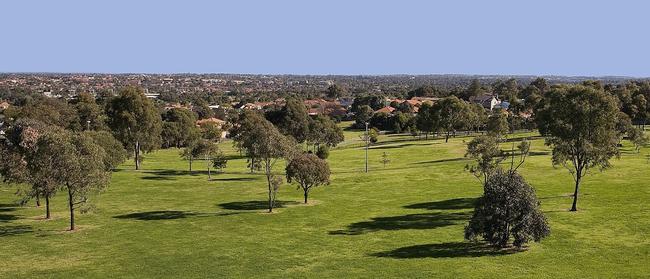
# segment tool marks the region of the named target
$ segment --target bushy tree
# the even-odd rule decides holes
[[[468,164],[465,168],[469,171],[484,184],[486,183],[492,173],[498,169],[499,165],[505,158],[503,153],[499,146],[499,142],[496,137],[490,136],[478,136],[471,140],[468,144],[465,156],[475,161],[473,164]]]
[[[250,111],[245,111],[239,118],[238,124],[234,130],[233,137],[235,146],[246,151],[250,158],[260,162],[267,179],[268,192],[269,212],[274,209],[277,191],[281,183],[281,178],[276,177],[272,172],[273,168],[278,160],[283,158],[287,159],[291,159],[296,151],[295,142],[280,133],[276,127],[258,113]]]
[[[293,181],[297,182],[298,188],[303,190],[305,205],[308,201],[308,196],[311,189],[321,185],[329,184],[330,169],[328,163],[324,160],[312,154],[304,153],[305,154],[298,155],[291,159],[290,163],[286,167],[287,182],[290,183]]]
[[[198,140],[201,136],[199,128],[196,125],[196,118],[193,112],[186,109],[178,108],[172,108],[164,113],[163,120],[163,127],[161,135],[164,147],[176,147],[178,148],[186,146]]]
[[[363,128],[365,127],[365,123],[368,123],[372,117],[374,113],[373,109],[369,106],[368,105],[364,105],[359,107],[359,108],[355,114],[355,127],[359,128]]]
[[[484,192],[477,202],[473,215],[469,223],[465,228],[465,239],[472,240],[483,239],[492,245],[503,248],[508,246],[512,237],[512,246],[521,247],[532,240],[537,242],[550,234],[550,229],[546,219],[542,212],[534,190],[516,171],[507,171],[497,170],[486,182],[484,186]]]
[[[80,119],[74,107],[68,104],[65,100],[61,99],[42,97],[32,99],[19,106],[12,106],[5,110],[3,113],[8,120],[29,119],[35,120],[43,123],[47,125],[52,125],[76,131],[81,130]]]
[[[307,138],[307,142],[313,144],[318,148],[322,145],[325,145],[329,147],[333,147],[337,145],[344,140],[344,135],[342,129],[333,121],[329,117],[321,115],[319,115],[310,120],[309,127],[309,132]]]
[[[131,149],[134,156],[135,166],[136,170],[140,169],[141,151],[149,152],[155,150],[160,146],[162,125],[161,117],[153,104],[144,94],[141,88],[131,87],[126,87],[120,91],[119,96],[112,98],[107,106],[106,112],[108,119],[108,125],[111,129],[115,137],[122,142],[124,146],[127,150]]]
[[[439,129],[445,132],[445,142],[448,142],[449,137],[459,129],[466,128],[468,119],[470,114],[470,108],[466,101],[461,100],[454,96],[444,98],[435,103],[432,108],[432,116]]]
[[[305,106],[301,101],[293,98],[288,98],[284,107],[277,111],[271,111],[267,112],[266,118],[277,126],[279,131],[285,135],[292,136],[297,142],[302,143],[307,139],[309,132],[310,119]]]
[[[34,164],[29,167],[38,176],[49,177],[54,185],[58,186],[67,191],[68,195],[68,206],[70,214],[70,230],[75,230],[75,209],[81,208],[83,212],[91,194],[106,187],[110,180],[110,170],[104,163],[106,154],[103,148],[94,141],[91,137],[86,134],[53,129],[42,134],[36,143],[37,152],[32,155]]]
[[[415,125],[417,129],[425,134],[425,138],[428,139],[429,134],[437,131],[438,127],[437,119],[434,116],[434,112],[432,106],[428,103],[424,103],[420,108],[418,113],[415,119]]]
[[[510,131],[507,113],[501,111],[497,111],[488,117],[487,121],[486,128],[488,135],[494,136],[499,140],[503,139],[506,134]]]
[[[84,93],[79,94],[73,102],[73,105],[77,112],[79,120],[79,126],[83,130],[107,130],[106,121],[106,116],[101,106],[97,104],[95,98],[88,93]]]
[[[122,144],[116,139],[113,136],[110,132],[106,131],[87,131],[86,134],[93,139],[95,143],[102,147],[105,151],[104,164],[107,170],[115,170],[119,165],[125,161],[127,157],[127,153]]]
[[[330,149],[329,146],[325,145],[320,145],[322,146],[319,146],[316,152],[316,156],[321,159],[326,159],[328,158],[330,153]]]
[[[336,99],[342,97],[345,93],[345,89],[341,86],[337,84],[332,84],[334,85],[329,86],[326,93],[327,97],[331,99]]]
[[[574,196],[571,211],[577,211],[577,202],[580,184],[587,171],[593,168],[605,169],[610,167],[609,160],[620,153],[617,147],[619,136],[616,128],[619,117],[617,103],[614,97],[606,93],[595,85],[589,86],[575,85],[577,86],[557,86],[550,90],[536,113],[536,119],[539,127],[540,133],[546,137],[546,144],[553,147],[552,161],[554,165],[561,165],[568,169],[575,181]]]

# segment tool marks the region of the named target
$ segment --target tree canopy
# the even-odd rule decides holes
[[[539,127],[540,133],[546,137],[546,144],[552,147],[552,161],[554,165],[561,165],[568,169],[575,181],[574,196],[571,211],[576,211],[580,182],[591,168],[607,169],[610,165],[609,160],[620,153],[617,148],[618,138],[617,125],[619,116],[619,112],[615,98],[605,92],[594,84],[590,86],[577,85],[573,86],[557,86],[550,90],[542,103],[536,112],[536,119]]]

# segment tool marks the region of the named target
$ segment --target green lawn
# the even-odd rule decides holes
[[[376,278],[415,277],[429,278],[504,277],[568,278],[647,277],[650,273],[650,174],[646,156],[649,148],[636,155],[627,144],[620,160],[613,160],[613,168],[603,173],[594,173],[585,178],[576,214],[569,211],[573,181],[567,170],[552,167],[548,150],[540,139],[532,141],[534,154],[522,168],[522,173],[535,188],[552,230],[551,236],[519,253],[500,253],[463,241],[463,229],[472,210],[471,203],[483,191],[478,180],[464,170],[464,144],[470,138],[458,137],[445,144],[442,140],[416,140],[409,136],[382,135],[378,144],[370,149],[370,174],[362,173],[364,153],[359,144],[357,132],[346,132],[346,142],[331,152],[332,184],[312,191],[310,205],[300,205],[302,195],[294,185],[284,185],[278,197],[285,205],[273,214],[264,213],[266,190],[264,175],[247,173],[245,159],[230,160],[226,171],[208,182],[203,162],[195,163],[196,173],[187,173],[187,163],[178,157],[179,150],[163,150],[148,155],[141,171],[135,171],[131,162],[114,173],[111,186],[94,201],[96,208],[92,213],[77,216],[78,232],[67,232],[68,220],[64,193],[53,199],[54,220],[43,221],[44,208],[35,208],[33,201],[28,207],[14,207],[15,187],[0,187],[0,278],[71,277],[99,277],[164,278],[199,277],[282,278],[294,277],[343,278],[357,277]],[[391,162],[385,169],[380,162],[382,152],[388,152]],[[229,142],[223,148],[236,155]],[[285,163],[279,163],[276,171],[281,172]]]

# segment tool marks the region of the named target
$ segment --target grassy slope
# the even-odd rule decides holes
[[[463,169],[464,138],[451,139],[448,145],[439,140],[413,141],[408,136],[382,136],[378,145],[370,150],[371,173],[363,175],[363,150],[359,148],[356,132],[346,132],[347,141],[329,155],[333,176],[332,184],[312,191],[312,205],[300,206],[301,194],[293,185],[284,185],[279,198],[287,205],[273,214],[262,214],[266,195],[263,176],[247,174],[243,159],[229,161],[226,173],[209,182],[205,173],[186,174],[187,163],[179,159],[177,150],[166,150],[150,154],[144,164],[145,170],[136,172],[129,163],[113,175],[112,186],[95,202],[97,208],[94,213],[78,216],[79,232],[65,232],[67,221],[64,194],[54,198],[54,221],[42,221],[43,209],[31,207],[17,208],[11,206],[14,188],[0,188],[0,278],[12,278],[44,276],[69,277],[308,277],[495,277],[643,277],[650,273],[649,260],[650,211],[647,202],[650,197],[649,167],[643,154],[632,154],[628,148],[610,170],[588,176],[585,180],[577,214],[568,212],[573,181],[566,170],[553,168],[542,140],[532,142],[536,154],[527,161],[522,172],[537,191],[552,228],[552,235],[523,253],[501,254],[479,248],[462,240],[463,228],[471,211],[469,204],[482,190],[478,181]],[[392,161],[385,169],[379,162],[382,152],[387,152]],[[204,169],[201,162],[194,167]]]

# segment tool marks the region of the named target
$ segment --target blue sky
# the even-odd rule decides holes
[[[0,72],[135,72],[158,73],[188,72],[199,73],[325,74],[444,74],[623,75],[640,77],[650,76],[650,16],[646,15],[650,8],[649,1],[406,1],[269,1],[236,0],[230,1],[50,1],[16,0],[2,2],[0,9]]]

